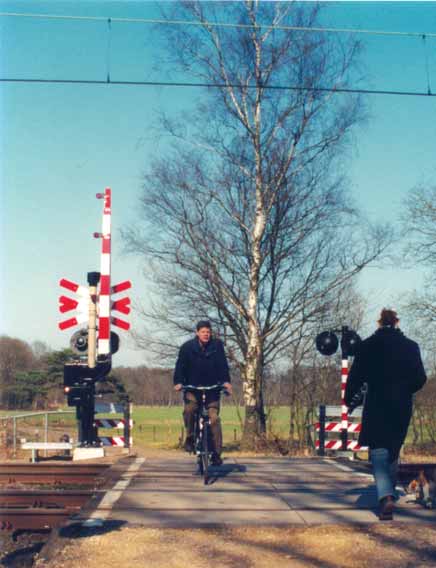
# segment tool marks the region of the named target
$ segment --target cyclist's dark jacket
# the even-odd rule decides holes
[[[222,341],[212,338],[203,348],[196,336],[195,338],[186,342],[181,346],[176,364],[174,375],[174,384],[191,384],[197,386],[207,386],[215,384],[222,384],[226,382],[230,382],[230,378],[228,365]]]

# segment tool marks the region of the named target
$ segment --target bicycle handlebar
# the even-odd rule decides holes
[[[221,384],[215,384],[217,385],[205,386],[186,385],[182,385],[181,391],[188,390],[196,390],[200,391],[217,390],[226,391],[226,388]]]

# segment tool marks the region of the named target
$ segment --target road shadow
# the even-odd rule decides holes
[[[93,536],[102,535],[119,530],[127,524],[127,521],[117,520],[109,520],[99,521],[99,519],[95,519],[96,522],[91,526],[84,525],[83,521],[72,522],[58,530],[58,536],[62,538],[73,539],[89,538]]]
[[[220,479],[228,476],[233,473],[245,473],[247,468],[241,464],[223,464],[220,466],[210,466],[210,475],[208,485],[211,485],[216,482]]]
[[[33,566],[34,560],[35,555],[39,553],[43,547],[45,543],[41,542],[39,543],[35,543],[6,554],[0,561],[0,566],[4,567],[13,568],[25,568]]]

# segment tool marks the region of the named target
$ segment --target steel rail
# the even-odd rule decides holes
[[[430,480],[436,481],[436,463],[400,463],[398,469],[398,480],[403,483],[409,483],[412,479],[417,478],[420,472],[423,471],[425,476]]]
[[[105,463],[107,464],[97,463],[86,464],[72,463],[65,464],[53,463],[34,463],[36,464],[17,462],[0,462],[0,472],[15,470],[16,471],[36,472],[36,471],[53,473],[52,472],[70,471],[81,472],[90,472],[99,473],[109,468],[113,464]]]
[[[0,508],[7,508],[19,506],[23,506],[37,508],[49,508],[56,507],[60,508],[79,509],[89,500],[94,496],[95,492],[91,490],[36,490],[22,489],[20,490],[10,489],[0,490]]]
[[[99,485],[103,483],[104,479],[92,473],[87,474],[83,473],[71,472],[48,473],[36,472],[34,473],[11,472],[7,473],[0,473],[0,485],[21,483],[31,485],[46,485],[48,484],[58,486],[73,484],[74,485]]]
[[[40,508],[24,507],[22,508],[0,508],[0,531],[32,530],[49,529],[57,527],[63,524],[70,516],[76,512],[68,508]]]
[[[21,463],[0,463],[0,484],[12,484],[16,483],[33,484],[53,484],[57,485],[66,484],[79,484],[92,485],[99,484],[104,481],[103,474],[109,470],[111,464],[70,464],[66,465],[62,464],[51,464],[37,463],[33,464]]]

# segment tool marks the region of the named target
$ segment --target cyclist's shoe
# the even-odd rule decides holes
[[[192,436],[188,436],[185,441],[184,446],[185,451],[189,453],[193,453],[195,449],[194,446],[194,440]]]
[[[221,466],[223,463],[223,461],[220,455],[216,454],[213,454],[211,460],[211,464],[214,466]]]

